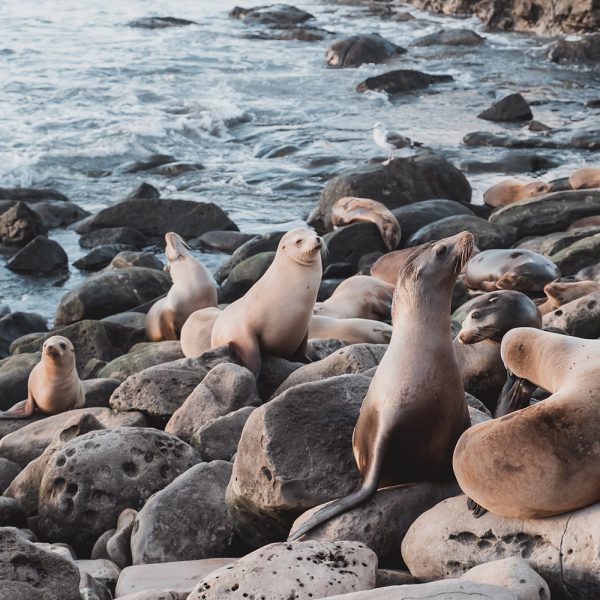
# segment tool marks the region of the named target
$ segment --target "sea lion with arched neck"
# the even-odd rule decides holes
[[[179,235],[173,232],[167,232],[165,236],[166,245],[165,252],[167,263],[165,270],[170,273],[173,283],[167,295],[154,303],[146,315],[146,333],[149,341],[178,340],[184,324],[188,317],[195,311],[203,308],[217,305],[217,289],[213,279],[206,267],[191,254],[189,246]]]
[[[491,512],[507,517],[525,519],[547,517],[575,510],[600,501],[600,445],[597,438],[600,425],[600,340],[589,340],[528,328],[516,328],[507,333],[502,340],[501,353],[505,365],[514,376],[549,391],[551,395],[546,399],[506,415],[471,427],[463,433],[454,451],[453,467],[460,487],[473,501]],[[512,387],[522,386],[518,379]]]
[[[361,487],[350,495],[334,501],[322,508],[290,535],[289,540],[293,540],[333,517],[365,502],[374,495],[378,487],[423,481],[447,480],[452,478],[452,451],[461,434],[470,423],[462,380],[455,356],[451,332],[450,314],[452,290],[457,277],[473,250],[473,235],[467,231],[452,237],[418,247],[400,271],[394,295],[392,340],[376,371],[362,406],[354,431],[352,443],[355,460],[363,479]]]
[[[76,369],[74,347],[70,340],[62,336],[51,336],[43,343],[41,360],[34,367],[29,376],[28,383],[28,398],[16,404],[6,411],[0,411],[0,419],[22,419],[30,417],[36,409],[45,414],[52,415],[83,407],[85,402],[85,393]]]
[[[211,339],[211,347],[229,344],[238,355],[245,366],[257,377],[260,370],[262,353],[284,358],[306,360],[306,348],[309,325],[322,275],[321,251],[323,243],[316,233],[304,228],[296,228],[286,233],[279,243],[275,258],[265,273],[244,296],[226,307],[214,323]]]

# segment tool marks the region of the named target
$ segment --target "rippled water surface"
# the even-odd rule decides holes
[[[355,69],[335,70],[324,67],[324,48],[330,43],[248,39],[252,29],[227,15],[234,5],[253,6],[254,2],[199,0],[119,0],[3,0],[0,21],[0,187],[41,186],[56,188],[92,213],[122,197],[143,180],[154,184],[164,196],[214,201],[226,210],[243,231],[262,232],[300,224],[315,203],[327,178],[345,168],[359,165],[381,155],[371,139],[372,124],[379,120],[445,155],[457,165],[466,160],[492,160],[507,151],[500,149],[471,149],[461,145],[462,136],[471,131],[507,131],[507,127],[479,120],[475,116],[497,98],[518,90],[532,103],[535,118],[555,128],[582,129],[597,127],[599,112],[584,108],[585,101],[599,96],[600,73],[590,68],[554,65],[544,58],[551,40],[524,34],[487,34],[476,19],[463,20],[431,15],[406,7],[417,19],[406,22],[385,21],[362,7],[314,0],[295,4],[315,15],[317,25],[338,34],[377,32],[405,48],[416,38],[443,28],[468,27],[487,37],[482,47],[416,47],[385,65],[368,65]],[[35,310],[50,318],[61,295],[86,277],[72,266],[69,278],[58,282],[16,275],[0,268],[1,299],[15,310]],[[357,94],[354,86],[364,78],[393,68],[414,68],[431,73],[450,73],[456,81],[392,100],[378,93]],[[157,153],[173,155],[176,160],[202,164],[204,169],[169,178],[153,173],[119,174],[121,164]],[[543,177],[552,178],[567,174],[577,166],[594,160],[593,152],[542,151],[561,164]],[[157,15],[191,19],[195,25],[156,30],[128,28],[131,19]],[[74,232],[54,229],[50,235],[66,248],[71,262],[83,255]],[[478,202],[484,189],[500,178],[501,174],[468,175]],[[198,253],[213,268],[224,255]]]

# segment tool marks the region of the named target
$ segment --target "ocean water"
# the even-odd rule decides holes
[[[476,115],[501,96],[519,91],[531,102],[535,118],[560,131],[572,131],[597,127],[599,111],[584,108],[585,101],[600,96],[600,70],[591,67],[554,65],[544,58],[553,39],[524,34],[485,32],[477,19],[461,19],[432,15],[404,6],[416,19],[405,22],[385,21],[360,4],[311,0],[295,3],[315,16],[315,25],[341,35],[377,32],[405,48],[415,39],[443,28],[468,27],[486,37],[483,47],[418,47],[386,64],[339,70],[325,68],[324,50],[332,40],[311,42],[250,39],[254,29],[227,15],[236,4],[248,7],[260,2],[197,0],[130,0],[126,2],[111,0],[3,0],[0,23],[0,187],[39,186],[55,188],[92,213],[122,198],[143,180],[157,187],[165,197],[212,201],[224,208],[243,231],[259,233],[301,225],[316,202],[328,177],[383,155],[371,138],[372,126],[377,120],[441,153],[457,165],[466,160],[492,160],[507,151],[502,149],[465,147],[460,140],[471,131],[514,132],[518,129],[476,119]],[[61,296],[88,276],[71,266],[68,278],[52,279],[25,277],[0,267],[0,301],[15,310],[37,311],[50,319]],[[392,100],[377,92],[357,93],[354,86],[364,78],[395,68],[413,68],[430,73],[451,74],[455,81]],[[173,155],[176,160],[202,164],[205,168],[172,178],[149,172],[122,174],[121,165],[158,153]],[[579,166],[597,161],[595,153],[569,150],[539,151],[560,164],[543,177],[549,179],[566,175]],[[155,30],[135,29],[126,24],[133,19],[149,16],[171,16],[195,21],[194,25]],[[50,236],[64,246],[71,262],[85,254],[73,230],[51,230]],[[504,176],[500,173],[468,175],[478,203],[484,190]],[[197,253],[213,269],[226,257],[222,253]]]

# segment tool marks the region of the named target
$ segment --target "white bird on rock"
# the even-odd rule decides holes
[[[407,137],[392,131],[387,130],[382,123],[379,122],[374,124],[373,133],[373,137],[376,144],[381,148],[389,153],[388,160],[383,163],[385,166],[393,160],[395,151],[407,147],[414,148],[423,144],[413,141]]]

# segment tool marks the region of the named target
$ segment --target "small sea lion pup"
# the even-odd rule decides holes
[[[484,294],[475,299],[470,305],[460,331],[454,341],[454,347],[465,390],[481,401],[492,413],[496,408],[497,402],[506,380],[506,369],[502,361],[500,351],[502,338],[510,330],[517,327],[529,327],[542,328],[542,317],[535,303],[523,293],[515,291],[500,290]]]
[[[390,315],[394,286],[373,277],[365,275],[355,275],[345,280],[336,288],[331,296],[325,301],[315,303],[314,314],[320,316],[325,316],[340,319],[354,318],[378,320],[389,319]]]
[[[461,376],[457,365],[452,342],[450,316],[452,290],[457,277],[473,248],[473,235],[467,231],[456,236],[420,246],[415,250],[398,275],[393,307],[393,332],[390,344],[377,369],[362,405],[352,440],[354,456],[363,480],[361,487],[350,495],[332,502],[318,511],[287,539],[293,540],[331,518],[367,501],[381,487],[397,484],[452,479],[452,452],[459,437],[470,423]]]
[[[146,331],[148,339],[152,341],[177,340],[179,336],[184,323],[193,312],[202,308],[217,305],[217,290],[213,279],[209,272],[200,261],[193,257],[187,244],[178,234],[169,231],[165,236],[166,245],[165,252],[167,263],[165,270],[170,273],[173,283],[166,297],[159,300],[151,307],[146,316]]]
[[[525,182],[514,179],[510,179],[498,183],[492,186],[483,193],[483,200],[487,205],[495,207],[500,207],[548,193],[553,190],[552,184],[540,180],[536,180]]]
[[[322,275],[321,251],[323,243],[316,233],[304,228],[296,228],[286,233],[279,243],[275,259],[264,274],[243,297],[226,307],[216,320],[212,331],[211,344],[213,348],[227,344],[233,347],[244,365],[258,377],[261,365],[261,352],[283,358],[305,360],[309,325]]]
[[[382,203],[371,199],[347,196],[336,201],[332,208],[331,218],[333,226],[341,226],[360,221],[371,222],[375,224],[378,228],[385,245],[390,251],[395,250],[399,243],[401,238],[401,228],[396,218],[390,210]]]
[[[600,187],[600,167],[586,167],[576,170],[569,178],[569,183],[573,189],[588,189]]]
[[[555,310],[561,306],[586,295],[600,291],[600,282],[589,280],[579,281],[564,282],[558,281],[547,284],[544,288],[544,292],[546,295],[546,301],[538,306],[541,314],[545,315]]]
[[[516,328],[507,333],[502,342],[501,352],[504,363],[514,376],[549,391],[552,395],[538,403],[472,427],[464,432],[455,449],[453,467],[460,486],[466,495],[485,509],[503,516],[522,519],[547,517],[578,509],[600,501],[600,445],[597,438],[600,425],[600,340],[587,340],[529,328]]]
[[[0,411],[0,419],[22,419],[30,417],[36,408],[40,412],[52,415],[83,407],[85,402],[84,390],[76,370],[74,347],[70,340],[62,336],[52,336],[43,343],[41,361],[34,367],[29,376],[28,383],[28,398],[16,404],[6,411]]]
[[[475,256],[468,262],[465,272],[465,280],[468,288],[486,291],[493,291],[497,289],[511,289],[526,292],[542,291],[545,285],[561,276],[560,269],[548,258],[535,252],[524,249],[491,249],[482,252]]]

